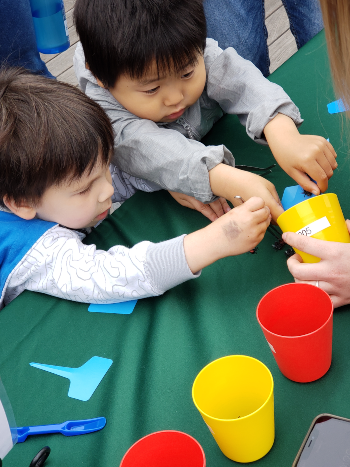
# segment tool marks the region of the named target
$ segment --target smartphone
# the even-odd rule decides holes
[[[294,462],[292,467],[350,467],[350,419],[345,418],[329,414],[319,414],[313,421]]]

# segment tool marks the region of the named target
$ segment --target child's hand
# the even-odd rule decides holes
[[[234,209],[203,229],[188,235],[184,239],[184,248],[187,261],[190,268],[194,274],[204,267],[223,257],[238,255],[249,251],[255,247],[263,238],[266,230],[270,223],[271,217],[269,209],[261,198],[255,197],[249,199],[246,203]]]
[[[214,221],[223,215],[231,210],[231,209],[226,200],[222,197],[218,199],[211,203],[205,204],[199,201],[195,198],[185,194],[169,191],[170,195],[181,205],[200,212],[211,221]]]
[[[257,196],[263,199],[266,205],[269,207],[273,220],[276,220],[278,216],[284,212],[276,190],[273,184],[264,178],[255,174],[245,171],[223,164],[219,164],[209,172],[210,183],[213,193],[219,196],[222,196],[230,201],[235,205],[236,203],[235,196],[241,196],[245,202],[252,197]]]
[[[304,189],[317,195],[326,190],[328,186],[328,180],[332,175],[337,166],[336,158],[337,156],[332,145],[324,138],[320,136],[310,135],[300,135],[293,121],[289,117],[279,114],[266,125],[264,131],[266,139],[276,160],[283,170],[299,184]],[[316,181],[317,185],[314,184],[306,174]]]

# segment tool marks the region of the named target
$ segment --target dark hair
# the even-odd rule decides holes
[[[76,88],[67,84],[29,73],[25,70],[16,68],[0,69],[0,202],[3,207],[3,199],[5,195],[17,203],[26,201],[37,204],[47,188],[54,185],[80,178],[85,172],[90,173],[97,162],[108,163],[113,147],[113,131],[109,120],[101,107]]]
[[[134,79],[140,79],[148,70],[153,60],[155,59],[159,74],[169,71],[179,72],[188,65],[192,65],[197,62],[198,53],[203,53],[206,39],[206,23],[203,6],[203,0],[77,0],[74,9],[74,20],[84,51],[86,61],[91,72],[97,78],[108,88],[113,87],[120,76],[125,74]]]

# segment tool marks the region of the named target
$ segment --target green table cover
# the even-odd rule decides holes
[[[228,467],[236,464],[222,454],[192,401],[191,394],[192,383],[200,370],[213,359],[232,354],[242,354],[258,358],[271,370],[275,384],[275,443],[268,455],[256,462],[257,466],[281,467],[291,465],[312,420],[318,413],[328,412],[350,418],[350,319],[349,306],[336,310],[334,318],[334,341],[332,366],[328,373],[317,382],[306,384],[293,383],[281,374],[256,320],[255,312],[259,299],[269,290],[281,284],[292,281],[283,251],[275,251],[272,247],[275,238],[267,231],[256,255],[247,254],[222,260],[204,270],[200,278],[183,284],[159,297],[139,300],[132,315],[89,313],[88,305],[66,301],[37,293],[25,292],[0,312],[0,374],[12,404],[18,426],[59,423],[68,420],[106,416],[107,426],[98,433],[67,438],[61,435],[29,437],[25,443],[16,445],[4,460],[4,467],[25,467],[44,444],[52,448],[47,466],[71,466],[118,467],[125,452],[138,439],[152,432],[169,429],[184,431],[197,439],[204,449],[208,467]],[[328,115],[327,104],[334,100],[324,35],[320,33],[269,78],[282,86],[298,106],[305,121],[300,130],[303,134],[318,134],[330,139],[338,154],[339,167],[330,182],[328,191],[337,193],[345,215],[350,216],[348,189],[350,175],[344,115]],[[164,191],[151,194],[138,192],[92,233],[85,241],[105,250],[118,243],[130,246],[142,240],[157,242],[199,229],[207,224],[207,220],[200,214],[180,206]],[[67,397],[69,380],[31,367],[30,361],[77,368],[95,355],[112,359],[113,364],[89,401],[84,402]],[[206,144],[225,144],[235,155],[237,163],[267,166],[274,162],[270,150],[251,142],[235,116],[224,116],[204,140]],[[277,166],[268,177],[276,186],[281,197],[285,186],[296,184]]]

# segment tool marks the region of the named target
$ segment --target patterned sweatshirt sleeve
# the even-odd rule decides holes
[[[206,53],[207,87],[208,96],[218,102],[226,113],[238,115],[240,121],[246,128],[247,134],[258,143],[267,144],[263,134],[264,126],[279,113],[289,116],[298,127],[302,122],[299,110],[280,86],[271,82],[263,76],[259,69],[249,61],[244,59],[231,47],[222,51],[213,39],[207,39]]]
[[[163,294],[167,290],[187,280],[197,277],[200,274],[192,274],[187,264],[183,246],[183,236],[157,244],[145,241],[137,244],[129,249],[123,246],[117,245],[106,251],[96,249],[96,245],[84,245],[81,240],[83,234],[59,226],[55,226],[46,232],[34,245],[12,272],[8,280],[5,298],[5,305],[26,289],[74,301],[89,303],[113,303],[159,295]]]

